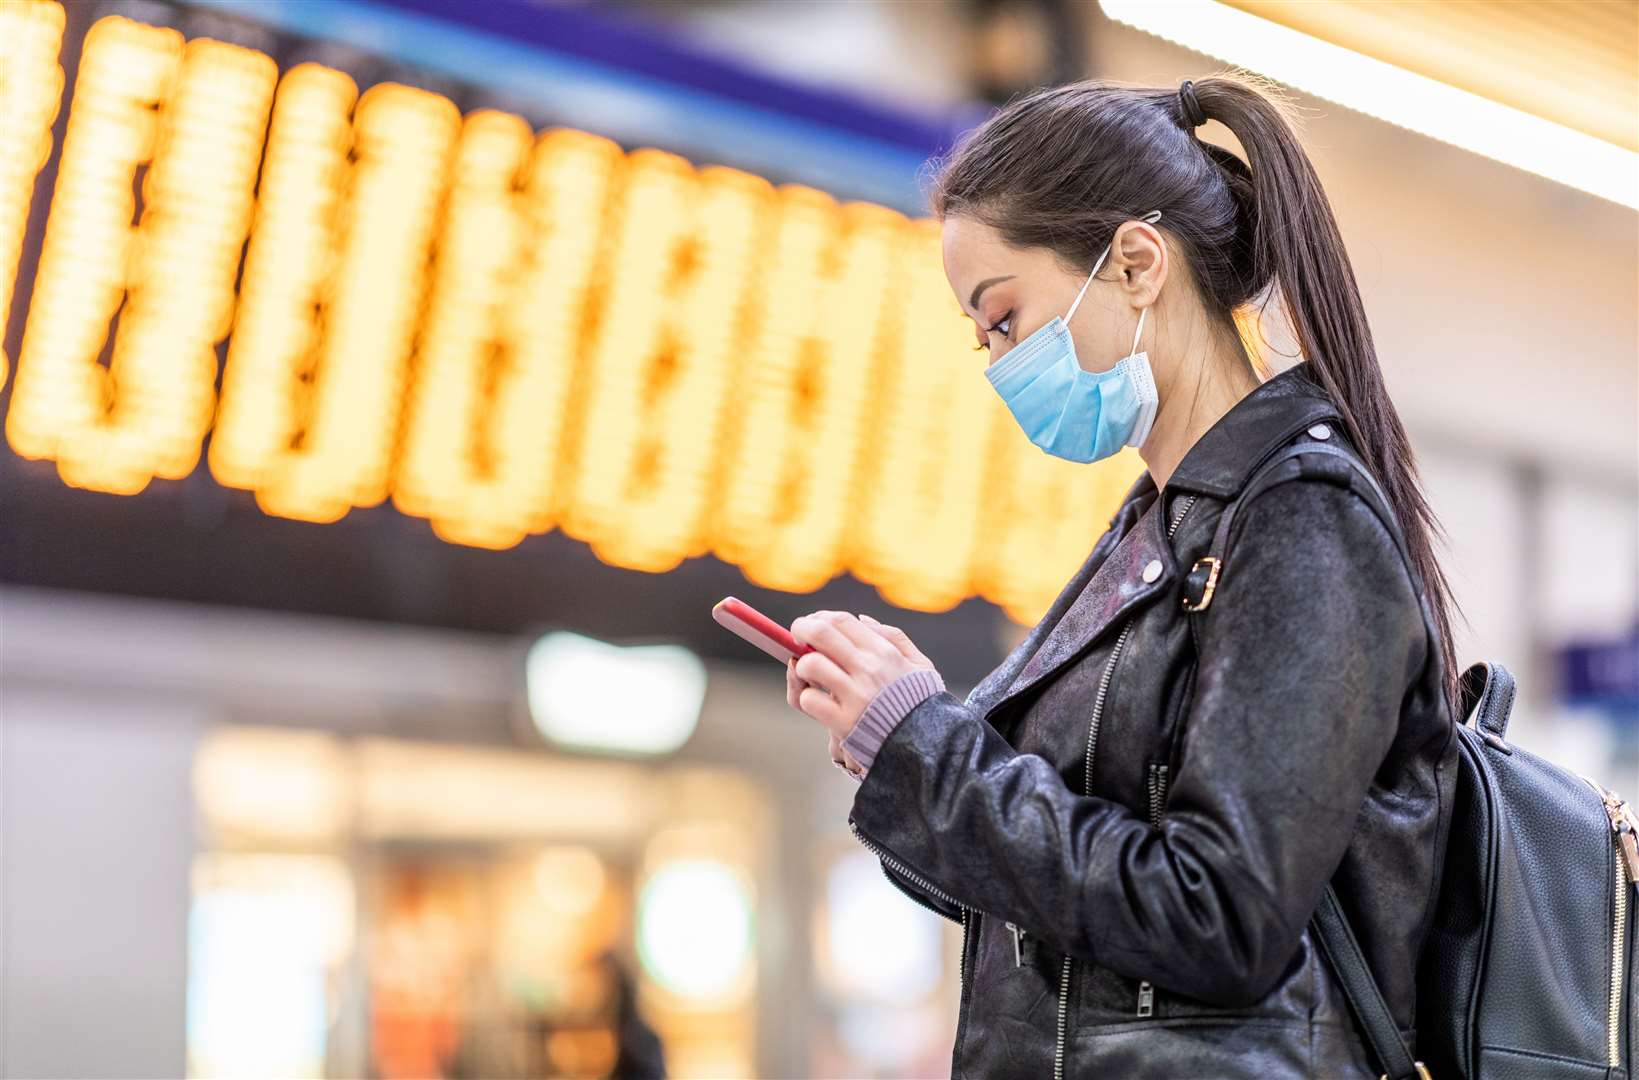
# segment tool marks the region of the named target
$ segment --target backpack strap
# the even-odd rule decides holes
[[[1185,581],[1183,607],[1195,613],[1208,608],[1222,572],[1233,520],[1241,507],[1269,488],[1296,479],[1318,478],[1356,492],[1374,510],[1393,539],[1409,571],[1411,562],[1391,505],[1374,478],[1354,456],[1339,448],[1315,439],[1283,447],[1258,466],[1241,493],[1222,512],[1207,556],[1197,561]],[[1350,1006],[1383,1073],[1382,1080],[1432,1080],[1423,1062],[1417,1061],[1398,1028],[1344,912],[1333,885],[1328,883],[1310,923],[1318,947],[1337,975]]]
[[[1241,492],[1222,512],[1207,556],[1197,560],[1185,579],[1183,606],[1189,612],[1203,611],[1209,606],[1222,572],[1232,524],[1239,510],[1264,491],[1290,480],[1316,478],[1355,492],[1362,497],[1380,518],[1409,569],[1412,564],[1391,505],[1374,478],[1354,456],[1335,446],[1317,440],[1297,443],[1281,448],[1258,466]]]
[[[1431,1074],[1424,1063],[1415,1059],[1400,1032],[1384,999],[1338,899],[1334,887],[1328,883],[1311,923],[1321,951],[1336,973],[1352,1010],[1380,1067],[1384,1070],[1381,1080],[1431,1080]]]

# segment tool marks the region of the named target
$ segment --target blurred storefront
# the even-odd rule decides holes
[[[593,765],[511,751],[248,728],[224,728],[209,735],[196,760],[195,787],[207,851],[195,857],[190,931],[190,1070],[198,1075],[241,1074],[281,1059],[292,1075],[471,1076],[583,1076],[640,1075],[643,1059],[658,1064],[662,1039],[677,1070],[694,1075],[750,1073],[755,1051],[754,881],[767,874],[767,797],[732,772]],[[640,984],[645,1016],[658,1034],[644,1032],[635,1010]],[[341,1021],[362,1016],[362,1032]]]
[[[8,941],[8,1065],[17,1075],[106,1072],[118,1061],[190,1076],[572,1077],[637,1076],[661,1052],[671,1076],[926,1074],[944,1068],[955,1005],[954,928],[903,900],[844,826],[854,782],[824,763],[824,736],[785,712],[778,673],[715,663],[686,747],[658,757],[555,746],[541,735],[528,709],[524,648],[495,636],[385,630],[339,621],[61,595],[6,589],[5,815],[11,925],[32,928]],[[55,992],[94,987],[72,1014],[59,1011]],[[77,1049],[64,1042],[90,1022],[104,1039]],[[119,986],[144,988],[135,1009]]]

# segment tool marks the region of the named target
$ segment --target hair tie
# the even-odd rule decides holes
[[[1183,115],[1190,129],[1196,128],[1207,122],[1208,118],[1202,109],[1194,90],[1194,83],[1186,78],[1179,87],[1178,94]]]

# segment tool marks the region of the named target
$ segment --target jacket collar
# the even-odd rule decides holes
[[[1239,493],[1259,463],[1301,431],[1323,420],[1339,420],[1337,409],[1314,379],[1311,363],[1307,359],[1275,375],[1241,399],[1190,447],[1168,480],[1168,491],[1187,490],[1227,500]],[[1154,483],[1146,469],[1128,492],[1129,499],[1155,493]]]
[[[968,698],[988,715],[1049,678],[1090,644],[1121,623],[1131,613],[1167,590],[1181,573],[1151,476],[1145,469],[1131,487],[1112,520],[1108,538],[1119,537],[1112,549],[1102,540],[1024,642]],[[1236,404],[1190,448],[1168,482],[1169,491],[1186,489],[1230,500],[1240,491],[1260,463],[1299,432],[1320,421],[1339,418],[1336,409],[1311,376],[1306,361],[1269,379]]]

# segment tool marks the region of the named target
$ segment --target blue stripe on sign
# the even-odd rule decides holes
[[[845,198],[869,199],[914,214],[926,212],[917,177],[929,154],[906,144],[740,100],[693,86],[462,26],[448,20],[377,2],[336,3],[311,0],[217,0],[209,5],[295,34],[340,42],[470,83],[536,101],[580,127],[630,145],[650,145],[679,152],[702,164],[713,160],[757,172],[773,180],[806,183]],[[822,97],[805,93],[810,107]],[[610,52],[607,41],[590,51]],[[849,126],[863,126],[856,114]],[[487,10],[491,3],[468,5]]]

